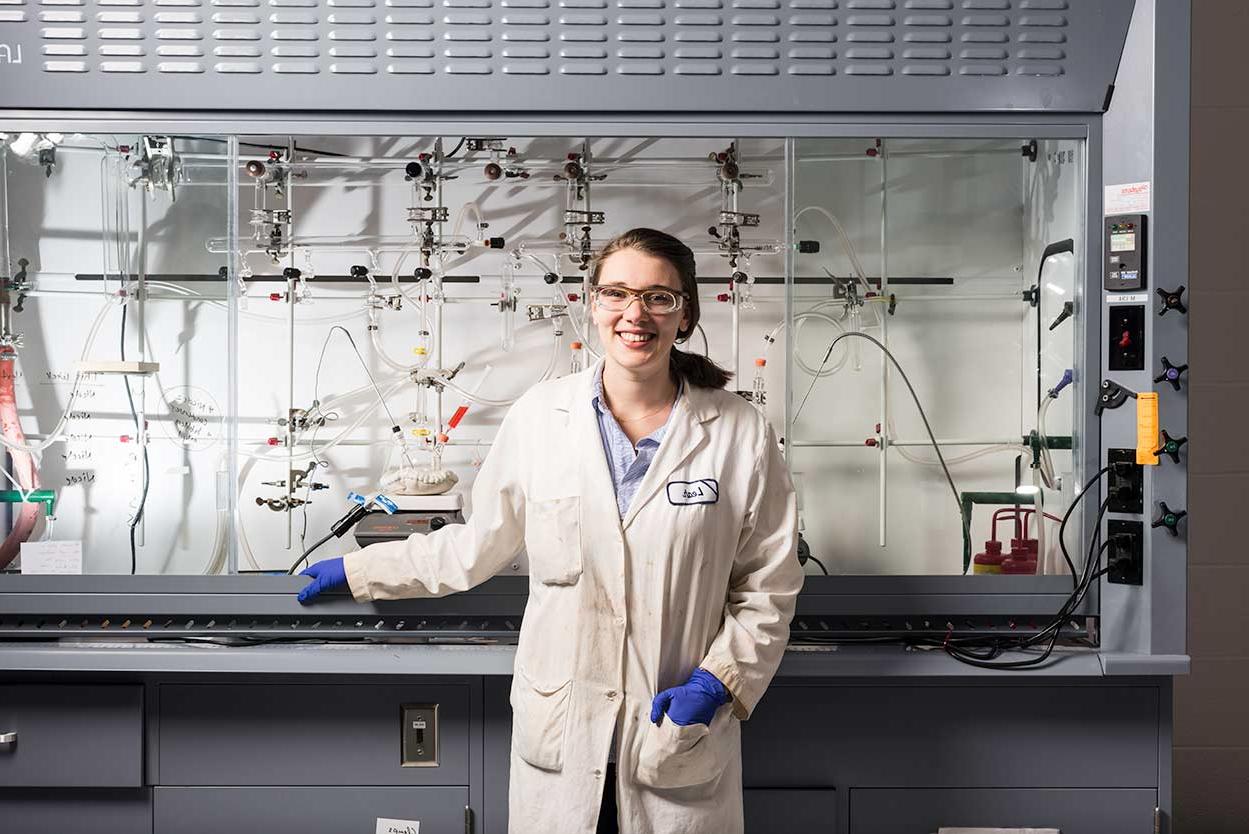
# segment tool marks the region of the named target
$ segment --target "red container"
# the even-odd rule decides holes
[[[1002,554],[1002,543],[996,540],[990,540],[985,542],[985,551],[976,555],[973,561],[973,574],[1000,574],[1002,562],[1005,558]]]

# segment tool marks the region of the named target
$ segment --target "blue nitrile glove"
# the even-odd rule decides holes
[[[685,684],[668,689],[655,696],[652,704],[651,721],[658,725],[665,713],[673,724],[686,726],[699,723],[709,725],[718,707],[731,701],[732,697],[725,687],[713,674],[698,667]]]
[[[314,581],[305,586],[298,594],[298,602],[306,604],[323,592],[347,585],[344,562],[341,557],[321,561],[311,565],[300,573],[299,575],[312,577]]]

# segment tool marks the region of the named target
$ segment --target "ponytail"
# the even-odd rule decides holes
[[[725,388],[733,375],[705,356],[680,350],[673,346],[670,353],[670,367],[675,374],[690,385],[699,388],[720,389]]]

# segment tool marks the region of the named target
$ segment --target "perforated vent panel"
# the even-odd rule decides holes
[[[414,111],[436,110],[545,111],[869,111],[1100,110],[1124,41],[1133,0],[148,0],[0,0],[0,107]]]

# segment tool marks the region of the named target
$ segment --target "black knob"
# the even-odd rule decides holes
[[[488,248],[495,249],[503,249],[505,245],[505,239],[502,237],[492,237],[487,240]]]
[[[576,161],[567,161],[563,167],[563,175],[570,180],[576,180],[581,178],[583,174],[583,169]]]
[[[446,525],[447,523],[446,519],[440,516],[435,516],[430,519],[429,525],[431,531],[440,529]]]
[[[429,280],[432,276],[432,270],[426,267],[417,267],[414,271],[414,277],[420,281]]]
[[[245,168],[247,174],[254,178],[258,178],[264,176],[266,172],[266,167],[263,162],[256,160],[247,161]]]
[[[354,278],[366,278],[368,275],[368,268],[362,265],[354,265],[350,267],[350,275]]]
[[[1102,380],[1101,388],[1097,403],[1095,405],[1095,414],[1100,417],[1105,409],[1114,409],[1122,406],[1130,396],[1135,397],[1134,393],[1110,380]]]
[[[560,276],[556,273],[552,272],[548,272],[543,275],[543,279],[546,284],[551,285],[557,284],[560,280]]]
[[[1170,383],[1176,391],[1180,391],[1180,377],[1188,368],[1187,364],[1176,366],[1172,364],[1165,355],[1161,359],[1164,371],[1153,379],[1155,383],[1166,382]]]
[[[721,179],[725,181],[732,181],[737,179],[740,173],[739,165],[732,161],[726,161],[720,168],[718,172]]]
[[[301,276],[301,270],[293,267],[288,267],[283,270],[283,278],[290,280],[298,280]]]
[[[740,271],[736,271],[732,273],[731,279],[733,283],[746,283],[748,280],[748,275],[745,273]]]
[[[1165,502],[1159,502],[1160,512],[1160,516],[1152,522],[1151,528],[1165,527],[1172,536],[1178,536],[1178,525],[1180,520],[1187,516],[1187,512],[1184,510],[1172,511]]]
[[[1173,309],[1182,314],[1187,314],[1187,309],[1182,300],[1185,289],[1185,285],[1180,285],[1176,290],[1172,291],[1165,290],[1161,288],[1156,289],[1157,294],[1163,299],[1163,307],[1157,312],[1160,316],[1165,315],[1168,311]]]
[[[1170,456],[1174,463],[1179,463],[1179,450],[1187,441],[1187,437],[1176,438],[1172,438],[1164,428],[1162,431],[1163,443],[1158,449],[1154,450],[1153,454],[1157,456],[1163,454]]]
[[[424,167],[421,163],[414,161],[405,164],[405,174],[408,179],[418,179],[423,175]]]
[[[501,166],[496,163],[492,162],[486,164],[484,168],[484,174],[486,178],[491,181],[497,180],[504,174]]]
[[[798,243],[798,252],[802,254],[812,254],[820,252],[820,243],[816,240],[800,240]]]

